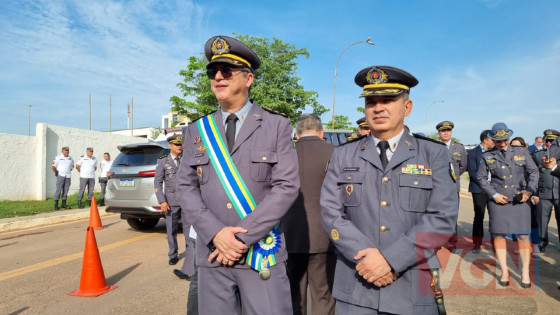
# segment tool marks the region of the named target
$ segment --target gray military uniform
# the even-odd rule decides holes
[[[451,156],[445,146],[431,141],[414,137],[404,132],[385,170],[384,169],[372,135],[337,147],[332,156],[322,188],[321,199],[323,225],[331,240],[338,250],[338,261],[336,267],[333,295],[336,299],[347,303],[376,310],[381,313],[410,314],[433,314],[438,312],[430,284],[431,279],[430,268],[439,268],[439,263],[433,249],[440,247],[454,232],[458,206],[458,197],[450,171]],[[399,276],[391,285],[379,288],[365,281],[357,272],[354,257],[357,252],[367,248],[378,248],[392,268]]]
[[[506,150],[506,157],[504,158],[500,150],[496,147],[483,153],[481,164],[478,170],[478,181],[481,187],[486,193],[490,199],[488,206],[490,221],[490,231],[494,233],[507,234],[505,233],[525,234],[529,234],[531,227],[531,213],[530,206],[526,203],[514,204],[513,200],[516,193],[522,190],[526,190],[532,194],[536,194],[538,183],[538,170],[529,153],[524,147],[518,147],[508,146]],[[509,202],[503,205],[495,202],[493,198],[494,194],[501,194],[507,197]],[[491,181],[488,183],[488,172],[491,172]]]
[[[181,218],[181,208],[176,191],[176,183],[178,167],[173,157],[169,154],[158,159],[154,181],[154,187],[158,203],[167,202],[170,209],[165,215],[167,235],[169,250],[168,254],[169,258],[176,258],[178,254],[177,234],[179,221]],[[190,276],[194,274],[194,242],[188,236],[190,225],[185,224],[185,220],[183,218],[183,232],[185,237],[186,251],[184,262],[181,271]]]
[[[452,162],[455,176],[456,176],[456,182],[457,192],[460,192],[460,177],[467,169],[467,154],[463,144],[452,141],[451,142],[448,148],[451,155]]]
[[[534,152],[532,157],[539,170],[539,179],[538,190],[536,194],[539,198],[539,202],[536,206],[537,212],[537,221],[540,232],[540,246],[547,246],[549,242],[548,235],[548,227],[553,207],[557,224],[560,224],[560,180],[551,174],[551,170],[544,167],[543,164],[542,159],[546,154],[546,150],[539,150]],[[558,147],[551,147],[550,151],[558,150]]]
[[[275,254],[277,264],[270,268],[271,276],[268,280],[261,280],[257,272],[245,264],[237,264],[232,267],[223,267],[217,261],[208,262],[213,238],[225,226],[239,226],[248,230],[246,234],[239,233],[235,235],[247,245],[257,243],[279,222],[296,198],[299,190],[298,165],[296,153],[290,141],[292,129],[289,119],[260,108],[253,101],[249,112],[237,134],[231,156],[233,161],[257,205],[251,214],[241,219],[232,205],[220,181],[203,143],[196,123],[189,125],[183,139],[184,148],[182,164],[179,168],[177,188],[184,218],[193,225],[197,233],[196,261],[198,266],[200,314],[237,314],[240,298],[247,314],[290,314],[292,310],[289,284],[284,263],[287,257],[282,225],[278,228],[281,235],[281,247]],[[223,123],[222,110],[212,113],[217,124],[219,133],[225,142],[225,130]]]

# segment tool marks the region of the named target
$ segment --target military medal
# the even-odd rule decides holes
[[[202,167],[199,166],[197,169],[197,175],[200,177],[202,177],[203,174]]]
[[[199,136],[195,137],[194,142],[194,144],[199,144],[201,142],[201,138],[202,137]]]
[[[346,187],[346,191],[349,197],[352,193],[353,193],[354,189],[353,185],[349,184],[351,185],[347,185]]]
[[[271,274],[271,273],[270,269],[266,267],[267,265],[267,260],[268,259],[264,258],[262,260],[262,266],[260,271],[259,272],[259,277],[263,280],[267,280],[270,278]]]

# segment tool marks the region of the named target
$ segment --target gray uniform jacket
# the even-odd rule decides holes
[[[166,156],[159,158],[157,162],[156,173],[154,179],[155,192],[157,197],[158,203],[167,202],[169,206],[180,206],[177,194],[176,193],[176,186],[177,172],[178,168],[176,165],[174,160],[171,155],[166,155]]]
[[[467,154],[464,148],[463,144],[452,141],[451,142],[449,147],[449,151],[451,155],[453,166],[454,172],[456,176],[456,183],[457,191],[460,192],[460,177],[467,169],[468,164],[467,161]]]
[[[206,261],[210,253],[209,247],[214,236],[225,226],[241,226],[249,231],[245,234],[236,234],[247,245],[257,243],[279,222],[296,198],[299,190],[298,165],[296,152],[291,143],[292,126],[289,119],[279,114],[272,113],[259,107],[254,101],[252,106],[236,137],[235,144],[231,153],[232,159],[257,205],[251,214],[241,219],[232,205],[221,183],[202,142],[196,122],[189,125],[183,139],[183,157],[178,174],[178,194],[184,216],[195,229],[197,233],[197,265],[205,267],[218,267],[219,263]],[[281,224],[278,230],[281,234],[281,247],[275,255],[277,263],[288,259]],[[218,123],[218,128],[222,138],[226,139],[220,110],[211,114]],[[235,265],[234,268],[250,268],[246,265]]]
[[[297,199],[283,219],[283,224],[286,234],[287,249],[289,253],[324,253],[333,249],[329,239],[322,226],[321,219],[320,194],[327,166],[335,146],[325,142],[324,140],[316,136],[306,136],[299,139],[296,143],[296,149],[298,158],[299,170],[299,176],[301,188]]]
[[[481,187],[491,199],[497,193],[504,195],[511,201],[514,197],[515,193],[525,189],[533,195],[537,192],[539,174],[538,170],[529,153],[524,147],[518,147],[508,146],[506,150],[506,158],[503,157],[501,151],[496,147],[483,153],[482,158],[482,162],[478,170],[478,180]],[[488,182],[488,170],[491,174],[491,182]],[[526,174],[528,177],[528,182],[526,179]]]
[[[532,157],[539,170],[539,181],[537,194],[536,194],[539,198],[553,200],[559,200],[560,191],[559,184],[560,180],[552,175],[550,169],[548,169],[543,166],[542,157],[546,156],[546,150],[538,150],[533,153]],[[551,151],[552,154],[552,148]]]
[[[429,268],[438,268],[439,264],[433,250],[446,242],[455,231],[458,208],[458,196],[450,171],[451,156],[445,145],[403,134],[387,168],[383,170],[380,158],[371,136],[337,147],[330,161],[321,193],[321,201],[323,225],[339,253],[336,268],[333,295],[336,299],[349,303],[376,309],[380,312],[407,314],[437,311],[432,290],[429,286],[431,279]],[[377,247],[399,277],[392,284],[382,288],[378,288],[362,279],[355,270],[357,261],[353,258],[359,250]],[[424,170],[424,175],[414,174],[420,169]]]

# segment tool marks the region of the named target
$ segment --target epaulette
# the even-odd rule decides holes
[[[200,119],[209,115],[211,115],[216,112],[217,112],[217,109],[213,111],[194,120],[189,122],[188,125],[190,125]]]
[[[362,135],[354,139],[348,140],[348,141],[344,143],[339,145],[340,146],[341,146],[351,143],[355,142],[362,139],[363,138],[368,136],[366,135]]]
[[[262,107],[260,107],[264,110],[273,114],[280,115],[285,117],[289,117],[285,114],[268,108]]]
[[[538,152],[545,151],[545,149],[539,149],[535,151],[534,150],[533,154]],[[514,146],[513,144],[512,147]]]
[[[168,156],[168,154],[166,154],[161,156],[157,159],[162,159]]]
[[[445,146],[446,144],[440,141],[427,137],[414,133],[412,134],[415,138],[425,140],[439,144]]]

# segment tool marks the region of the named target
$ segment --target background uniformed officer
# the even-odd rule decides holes
[[[454,123],[450,121],[442,121],[436,125],[436,127],[440,141],[446,145],[451,155],[454,175],[455,174],[457,193],[460,194],[460,177],[467,169],[467,155],[463,145],[452,140],[452,130],[454,127]],[[458,253],[457,248],[457,224],[455,227],[455,233],[448,242],[447,247],[452,253]]]
[[[358,126],[358,131],[361,136],[368,135],[369,135],[370,131],[370,128],[366,121],[366,117],[359,118],[356,122]]]
[[[560,132],[552,129],[548,129],[544,131],[544,149],[535,151],[532,156],[535,163],[539,169],[539,181],[538,190],[533,199],[535,200],[537,213],[537,220],[540,236],[539,248],[540,252],[544,252],[549,242],[548,235],[548,227],[553,207],[557,224],[560,224],[560,190],[559,179],[551,175],[551,171],[543,166],[543,157],[546,157],[547,153],[550,155],[552,151],[559,150],[555,140],[560,136]]]
[[[93,148],[89,146],[86,150],[86,156],[81,156],[76,165],[76,169],[80,172],[80,185],[78,195],[78,207],[83,208],[82,200],[84,192],[86,185],[88,188],[88,204],[90,204],[93,196],[93,192],[95,183],[95,172],[97,169],[98,161],[93,155]]]
[[[112,166],[113,161],[111,160],[109,152],[105,152],[104,155],[104,159],[100,162],[100,166],[101,172],[99,177],[100,189],[101,187],[100,194],[100,199],[99,206],[104,206],[105,204],[105,196],[108,179],[107,174]]]
[[[338,258],[332,295],[337,299],[336,314],[370,314],[383,313],[406,314],[435,314],[438,307],[431,289],[432,269],[438,274],[439,265],[434,249],[442,245],[453,233],[457,217],[458,197],[450,170],[451,155],[443,144],[426,138],[411,135],[404,130],[404,118],[410,114],[413,104],[409,97],[410,88],[418,84],[417,79],[406,71],[391,66],[374,66],[363,69],[355,76],[355,83],[364,88],[361,96],[365,98],[365,115],[372,135],[337,147],[330,161],[321,193],[321,200],[323,225],[338,250]]]
[[[282,115],[262,108],[249,98],[249,91],[254,79],[253,71],[259,68],[261,62],[255,53],[241,41],[227,36],[216,36],[209,39],[205,46],[205,54],[208,60],[207,71],[212,90],[221,108],[189,125],[185,133],[183,158],[178,175],[178,189],[183,215],[194,227],[197,233],[197,255],[200,314],[241,314],[241,304],[247,314],[292,314],[289,283],[284,262],[287,258],[282,226],[279,222],[298,195],[299,185],[297,156],[291,142],[292,127],[290,120]],[[222,160],[210,159],[210,155],[218,154],[225,159],[230,155],[232,164],[214,165]],[[215,140],[221,138],[225,147],[215,146],[211,150],[205,142],[211,137]],[[249,202],[247,195],[251,195],[256,207],[252,209],[237,202],[238,198]],[[224,177],[222,170],[232,171],[233,164],[240,176]],[[205,133],[199,123],[215,125]],[[232,189],[226,183],[240,187],[248,194]],[[246,215],[237,209],[248,209]],[[250,245],[255,250],[249,257]],[[256,253],[262,253],[262,259],[257,258]]]
[[[61,207],[65,209],[70,209],[70,207],[66,204],[68,191],[71,184],[71,172],[74,166],[74,162],[73,158],[69,154],[69,147],[65,146],[66,147],[62,147],[62,154],[55,157],[52,163],[52,169],[57,179],[56,184],[56,189],[54,197],[54,211],[59,209],[58,203],[62,193],[62,203]]]

